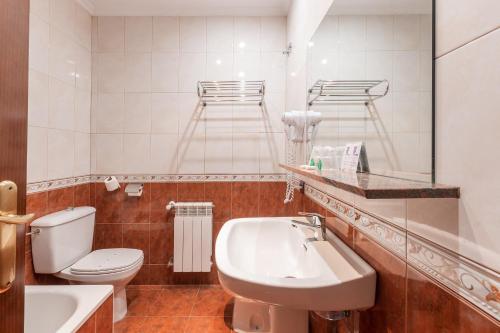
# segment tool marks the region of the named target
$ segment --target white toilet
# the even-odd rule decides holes
[[[127,312],[126,292],[125,287],[139,271],[143,263],[144,255],[142,250],[122,248],[107,249],[92,251],[92,246],[95,218],[95,207],[70,207],[68,209],[44,216],[34,221],[31,225],[32,237],[32,250],[35,273],[48,274],[53,274],[58,277],[69,280],[70,284],[110,284],[114,286],[114,322],[123,319]]]

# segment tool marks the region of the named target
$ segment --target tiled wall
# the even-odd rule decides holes
[[[294,202],[287,205],[283,203],[285,187],[285,182],[265,182],[214,182],[182,183],[146,183],[142,197],[128,197],[124,192],[124,185],[118,192],[107,192],[103,183],[87,184],[28,195],[27,211],[35,213],[38,217],[71,206],[91,205],[97,208],[94,238],[94,249],[121,247],[137,248],[143,250],[145,255],[145,263],[132,284],[179,284],[218,283],[215,264],[211,273],[174,273],[168,263],[173,255],[173,215],[166,212],[165,206],[171,201],[210,201],[214,203],[213,232],[213,245],[220,229],[225,222],[232,218],[263,216],[295,216],[302,208],[302,193],[296,193]],[[46,275],[33,274],[31,247],[27,237],[26,256],[26,284],[64,283],[66,282]]]
[[[312,39],[308,57],[308,87],[312,86],[318,79],[335,80],[380,80],[385,79],[389,81],[389,91],[388,95],[375,101],[373,107],[368,108],[364,105],[321,106],[317,105],[312,108],[323,113],[323,121],[319,127],[316,142],[320,144],[333,145],[342,145],[348,142],[363,140],[366,145],[371,170],[415,172],[431,174],[432,143],[432,20],[431,15],[376,15],[336,16],[328,15],[324,19]]]
[[[452,235],[459,238],[459,253],[500,272],[500,244],[497,237],[500,233],[499,217],[500,213],[500,181],[487,166],[500,164],[497,144],[500,139],[498,128],[500,121],[498,88],[500,84],[500,68],[497,56],[500,52],[500,33],[499,24],[500,2],[493,0],[485,0],[472,2],[464,0],[436,0],[436,49],[436,180],[441,183],[461,185],[461,197],[459,205],[459,221],[458,230]],[[436,234],[436,229],[429,232]]]
[[[113,297],[111,296],[103,303],[99,307],[91,316],[76,332],[79,333],[114,333],[113,320]]]
[[[29,74],[28,159],[28,169],[27,182],[35,182],[90,174],[90,118],[91,96],[91,16],[87,11],[73,0],[37,1],[32,0],[30,8]]]
[[[429,278],[420,271],[415,269],[402,258],[382,246],[369,235],[347,223],[336,213],[324,208],[307,196],[304,199],[305,210],[318,212],[327,216],[327,226],[331,231],[375,269],[377,273],[377,281],[375,306],[368,310],[355,313],[349,318],[345,319],[338,323],[338,330],[344,332],[354,332],[355,326],[359,325],[359,332],[468,332],[472,331],[483,332],[498,332],[499,323],[495,321]],[[318,317],[312,316],[312,333],[326,333],[332,327]]]
[[[286,58],[282,53],[286,42],[286,17],[93,17],[92,62],[92,174],[189,174],[280,173],[277,163],[284,156],[284,136],[280,118],[284,109]],[[266,111],[254,105],[210,106],[204,109],[199,108],[196,86],[198,80],[266,80]]]

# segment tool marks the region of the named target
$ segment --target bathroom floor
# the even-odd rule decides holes
[[[115,333],[188,333],[232,333],[231,327],[233,303],[232,297],[227,294],[219,285],[203,285],[201,286],[129,286],[127,289],[128,311],[126,318],[115,324]]]

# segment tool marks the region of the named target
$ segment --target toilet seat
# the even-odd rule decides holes
[[[135,266],[140,262],[142,263],[144,256],[142,250],[123,248],[114,248],[112,249],[103,249],[94,251],[85,256],[69,267],[69,270],[72,275],[98,275],[123,272]]]

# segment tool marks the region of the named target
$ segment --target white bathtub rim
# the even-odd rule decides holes
[[[30,293],[49,293],[69,295],[77,299],[77,307],[75,311],[56,332],[58,333],[75,332],[86,323],[99,308],[108,298],[113,296],[113,285],[25,285],[25,302],[29,302],[26,299]]]

